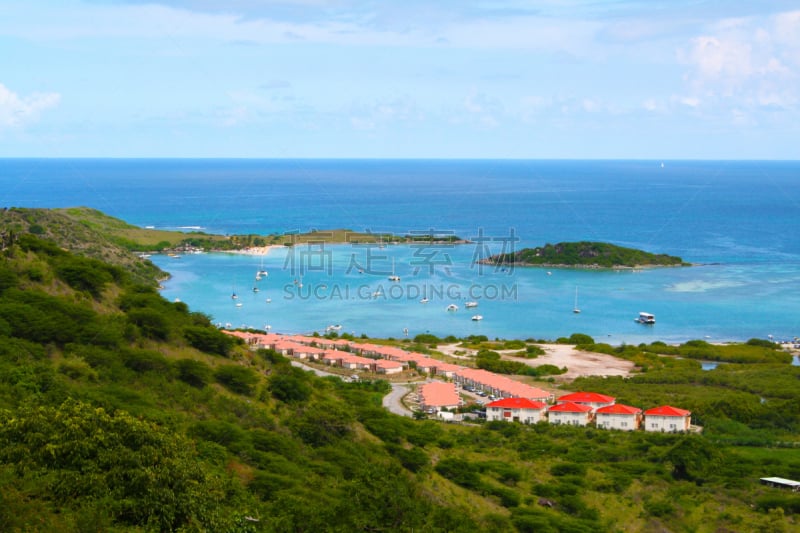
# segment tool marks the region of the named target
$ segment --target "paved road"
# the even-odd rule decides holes
[[[395,414],[402,416],[412,417],[413,413],[403,405],[401,400],[410,390],[408,386],[401,384],[392,384],[392,389],[390,393],[385,396],[382,401],[383,407]]]
[[[405,407],[401,400],[410,390],[406,384],[392,384],[392,391],[383,397],[382,402],[383,407],[395,414],[402,416],[413,417],[413,412]],[[301,368],[307,371],[312,371],[319,377],[331,376],[342,377],[342,376],[305,365],[298,361],[292,360],[291,364],[296,367]]]

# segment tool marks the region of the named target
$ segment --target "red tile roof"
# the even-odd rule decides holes
[[[514,409],[531,409],[538,410],[548,407],[545,403],[524,398],[505,398],[491,402],[485,406],[489,407],[496,407]]]
[[[567,402],[586,403],[613,403],[616,398],[593,392],[576,392],[562,396],[557,399],[558,402],[569,401]]]
[[[668,416],[681,417],[690,416],[691,412],[687,410],[680,409],[672,406],[665,405],[645,411],[645,416],[651,415],[658,416]]]
[[[458,406],[460,402],[460,398],[456,390],[455,384],[437,381],[421,384],[419,391],[423,403],[428,407]]]
[[[625,405],[621,404],[612,404],[614,405],[607,406],[597,409],[596,414],[612,414],[635,415],[643,411],[639,408]]]
[[[591,407],[586,405],[573,403],[574,402],[565,402],[550,407],[548,411],[553,412],[588,412],[593,411]]]

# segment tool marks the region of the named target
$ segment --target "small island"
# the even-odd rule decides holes
[[[480,263],[499,266],[536,266],[586,268],[628,268],[664,266],[689,266],[680,257],[651,253],[640,250],[599,242],[580,241],[580,242],[549,244],[534,248],[527,248],[511,253],[496,254],[484,259]]]

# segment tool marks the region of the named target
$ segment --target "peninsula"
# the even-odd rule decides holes
[[[511,253],[496,254],[482,260],[482,264],[517,266],[576,267],[581,268],[628,268],[662,266],[689,266],[679,257],[652,253],[601,242],[580,241],[580,242],[549,244],[534,248],[527,248]]]

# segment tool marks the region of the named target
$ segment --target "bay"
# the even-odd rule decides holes
[[[228,234],[265,234],[338,228],[403,234],[432,231],[460,236],[479,242],[445,249],[396,246],[369,250],[348,245],[314,249],[274,250],[263,259],[270,274],[256,294],[251,290],[261,258],[226,254],[205,254],[174,259],[155,255],[152,260],[174,275],[164,288],[165,298],[178,298],[220,322],[291,332],[322,331],[329,324],[341,324],[344,331],[397,337],[429,331],[441,335],[485,334],[490,337],[552,339],[579,331],[614,344],[694,339],[745,340],[751,337],[789,339],[800,333],[800,197],[799,162],[673,161],[646,161],[344,160],[218,160],[0,159],[0,205],[32,207],[90,206],[137,225]],[[476,268],[475,257],[554,241],[603,241],[681,257],[699,266],[624,272],[532,268],[503,272]],[[401,280],[392,297],[372,298],[379,285],[388,293],[392,257]],[[657,324],[645,327],[632,321],[641,310],[656,314]],[[420,305],[423,290],[442,286],[443,293]],[[349,267],[354,259],[375,266],[362,274]],[[302,274],[303,290],[317,290],[306,297],[293,282]],[[572,313],[576,286],[582,314]],[[238,308],[229,296],[235,285],[240,296]],[[466,311],[463,302],[477,300],[479,307]],[[456,313],[444,311],[449,302],[460,305]]]

